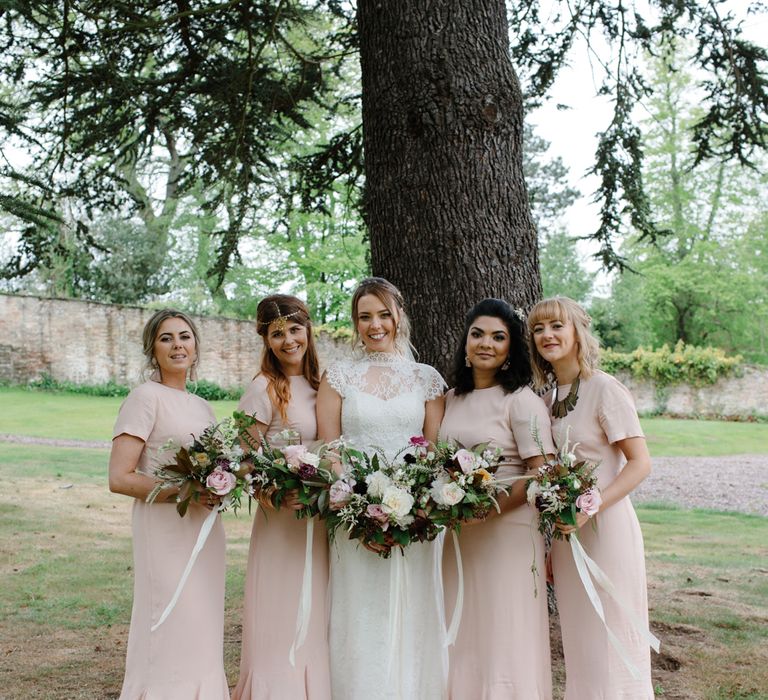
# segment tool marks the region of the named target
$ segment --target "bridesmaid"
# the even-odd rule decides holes
[[[623,601],[647,629],[648,616],[643,537],[628,494],[650,474],[651,462],[631,394],[618,380],[597,369],[599,345],[590,331],[590,318],[576,302],[564,296],[541,301],[531,309],[528,321],[535,384],[543,388],[554,378],[557,384],[547,398],[553,417],[553,431],[557,443],[564,439],[566,426],[570,426],[569,440],[578,458],[598,463],[598,484],[603,499],[598,513],[591,519],[579,512],[576,528],[562,526],[563,533],[575,532],[588,555],[604,570],[619,592]],[[627,616],[606,594],[601,596],[608,626],[617,637],[642,677],[636,681],[609,641],[604,625],[591,605],[577,572],[570,545],[559,539],[552,546],[552,566],[561,626],[566,667],[566,700],[653,700],[649,645],[635,630]]]
[[[192,698],[223,700],[230,698],[223,663],[224,594],[225,590],[225,534],[219,516],[173,611],[155,633],[150,630],[173,595],[208,512],[218,501],[207,493],[201,495],[199,504],[193,501],[185,517],[179,517],[174,506],[175,492],[163,491],[152,505],[144,502],[156,483],[152,475],[153,467],[169,462],[171,453],[162,454],[162,446],[170,439],[185,445],[216,419],[207,401],[185,391],[188,374],[197,367],[199,352],[198,332],[191,318],[180,312],[166,309],[154,313],[143,330],[143,350],[152,378],[132,391],[122,405],[115,425],[109,465],[109,490],[133,497],[134,598],[127,651],[126,668],[120,700],[188,700]]]
[[[517,480],[509,487],[509,495],[500,497],[501,515],[492,510],[487,519],[464,525],[459,538],[465,587],[463,613],[455,645],[450,650],[449,694],[452,700],[475,698],[486,700],[548,700],[552,697],[546,584],[541,575],[544,565],[544,542],[537,529],[537,514],[525,502],[525,480]],[[440,440],[453,440],[468,448],[485,441],[502,450],[502,459],[497,478],[521,475],[543,464],[544,458],[531,433],[531,420],[535,417],[546,453],[553,453],[548,413],[543,401],[530,390],[531,372],[523,324],[508,303],[498,299],[484,299],[467,313],[463,339],[455,354],[453,377],[456,386],[447,393],[445,413],[440,430]],[[457,592],[455,553],[452,538],[447,537],[443,559],[447,615],[451,615]]]
[[[295,668],[289,664],[289,651],[294,640],[304,568],[306,541],[306,520],[296,520],[294,511],[301,507],[297,499],[289,499],[275,512],[267,494],[263,494],[253,524],[246,578],[240,677],[233,694],[233,700],[329,700],[331,696],[327,636],[327,616],[328,546],[324,531],[316,532],[313,540],[312,603],[309,629],[304,644],[295,653]],[[302,301],[292,296],[277,294],[262,299],[257,309],[257,330],[264,340],[261,368],[241,399],[238,409],[256,417],[258,430],[273,446],[286,443],[277,434],[287,429],[297,432],[305,444],[315,440],[317,432],[315,410],[317,388],[319,384],[319,365],[308,310]]]

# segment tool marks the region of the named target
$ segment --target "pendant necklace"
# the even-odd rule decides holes
[[[554,398],[551,409],[552,416],[556,418],[563,418],[571,411],[575,408],[578,398],[578,392],[580,381],[580,375],[573,380],[569,393],[562,399],[557,398],[558,387],[555,385]]]

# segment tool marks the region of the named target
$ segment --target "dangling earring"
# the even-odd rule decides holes
[[[508,370],[510,366],[509,361],[510,360],[506,360],[501,367],[501,370],[504,371]]]
[[[470,367],[472,366],[468,355],[465,355],[465,365],[466,367]]]

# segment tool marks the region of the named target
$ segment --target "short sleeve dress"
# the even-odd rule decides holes
[[[229,693],[223,663],[224,594],[225,590],[225,537],[221,517],[217,520],[172,613],[154,633],[150,630],[174,594],[208,511],[200,507],[190,507],[184,518],[178,515],[174,503],[148,503],[134,499],[132,516],[134,571],[134,595],[124,680],[120,700],[188,700],[192,698],[229,699]],[[134,389],[122,404],[113,432],[113,438],[126,433],[146,442],[136,470],[149,475],[153,468],[170,462],[171,454],[162,452],[161,448],[170,438],[180,445],[187,445],[216,419],[209,404],[199,397],[150,380]]]
[[[569,543],[559,540],[552,544],[552,561],[566,667],[566,685],[565,700],[651,700],[654,696],[651,679],[649,646],[643,637],[637,634],[626,615],[608,595],[600,595],[608,624],[643,677],[636,681],[609,641],[606,630],[590,602],[578,575]],[[597,371],[588,379],[581,379],[576,407],[563,419],[553,418],[553,433],[556,444],[561,445],[568,430],[571,445],[576,444],[576,457],[600,463],[597,470],[599,489],[608,486],[623,468],[626,459],[615,443],[623,438],[644,437],[631,394],[617,379],[601,371]],[[643,539],[638,520],[628,496],[599,514],[579,530],[578,537],[586,552],[604,571],[620,593],[623,602],[646,627],[648,623],[647,590]],[[559,396],[565,396],[570,389],[569,385],[558,387]],[[551,404],[551,393],[546,400]]]
[[[304,570],[306,539],[306,520],[297,520],[293,511],[287,509],[265,512],[259,507],[254,518],[246,576],[240,675],[232,700],[329,700],[331,696],[327,635],[328,546],[324,528],[315,527],[312,560],[312,604],[309,628],[305,642],[295,653],[295,667],[289,664],[289,653],[294,637]],[[269,426],[265,438],[274,446],[282,443],[276,435],[287,428],[297,432],[304,444],[316,440],[316,391],[303,376],[290,377],[291,397],[285,422],[269,397],[266,377],[258,374],[242,397],[238,408]]]
[[[530,700],[551,700],[552,693],[546,584],[543,577],[545,559],[544,542],[537,529],[537,513],[527,503],[484,522],[463,528],[458,538],[464,574],[464,600],[462,617],[455,645],[450,649],[449,698],[456,700],[475,698],[486,700],[507,700],[512,697]],[[468,448],[487,441],[502,451],[502,462],[497,472],[500,478],[525,474],[524,460],[542,454],[531,433],[532,418],[536,420],[545,452],[554,452],[550,437],[550,420],[545,403],[526,386],[508,394],[499,385],[456,396],[453,389],[446,395],[446,411],[440,430],[440,440],[453,440]],[[452,614],[457,593],[457,571],[452,538],[446,538],[443,561],[447,618]]]

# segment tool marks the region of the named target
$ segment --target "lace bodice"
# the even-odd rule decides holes
[[[389,459],[407,445],[410,437],[421,433],[425,412],[425,402],[436,398],[443,393],[445,383],[439,373],[432,367],[411,361],[396,355],[384,353],[371,353],[359,360],[341,361],[330,366],[327,372],[327,378],[330,385],[342,398],[342,433],[344,438],[361,448],[380,448]]]

